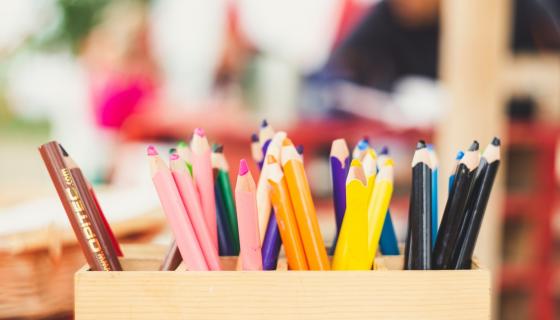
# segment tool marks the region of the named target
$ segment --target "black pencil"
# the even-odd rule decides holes
[[[417,149],[414,155],[412,163],[412,189],[409,210],[409,222],[407,240],[405,247],[405,270],[427,270],[431,268],[431,215],[432,208],[431,181],[432,171],[429,154],[424,141],[420,140],[417,145]]]
[[[433,264],[433,269],[451,269],[452,255],[457,243],[460,226],[465,213],[465,210],[473,179],[480,160],[479,151],[479,145],[477,141],[474,141],[459,164],[457,168],[452,189],[448,197],[437,236],[432,256]]]
[[[460,231],[459,240],[453,253],[451,269],[470,269],[472,264],[471,260],[486,208],[497,172],[500,164],[500,141],[496,136],[486,148],[483,154],[477,171],[474,179],[472,191],[467,202],[465,217],[465,222]]]

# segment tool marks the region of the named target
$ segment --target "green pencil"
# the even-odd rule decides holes
[[[237,217],[230,178],[229,173],[229,167],[226,159],[223,153],[223,145],[214,145],[212,156],[212,165],[216,172],[215,179],[216,189],[226,214],[226,223],[231,234],[232,244],[233,250],[235,255],[238,255],[240,249]]]

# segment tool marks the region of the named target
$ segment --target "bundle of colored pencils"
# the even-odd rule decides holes
[[[258,135],[254,134],[252,148],[254,159],[262,170],[257,184],[253,178],[245,159],[240,160],[236,186],[233,193],[229,180],[228,165],[221,145],[216,145],[212,153],[202,129],[195,130],[190,147],[183,143],[170,153],[169,165],[165,164],[153,146],[148,147],[148,156],[152,170],[153,182],[175,238],[162,266],[162,270],[174,270],[182,260],[187,270],[220,270],[218,253],[225,255],[239,255],[240,268],[244,270],[276,270],[280,249],[283,243],[289,269],[294,270],[329,270],[330,266],[317,218],[301,155],[283,131],[275,133],[265,120]]]
[[[259,178],[256,182],[245,159],[240,160],[235,188],[230,183],[229,168],[222,144],[211,147],[203,129],[195,130],[189,145],[183,141],[169,151],[169,162],[165,162],[153,145],[146,148],[153,182],[174,237],[173,241],[161,266],[161,270],[175,270],[182,264],[188,270],[222,270],[220,256],[238,256],[238,270],[276,270],[282,245],[289,270],[371,270],[379,250],[384,255],[399,255],[399,248],[389,209],[393,188],[393,161],[386,146],[377,153],[366,138],[361,139],[351,153],[344,138],[332,142],[330,158],[336,231],[331,266],[320,229],[303,160],[303,147],[294,145],[285,132],[277,132],[264,120],[259,132],[252,135],[251,153],[260,170]],[[437,159],[434,148],[419,140],[412,162],[412,189],[410,199],[409,222],[404,255],[404,268],[411,270],[446,269],[470,269],[475,245],[500,161],[500,140],[495,137],[480,156],[478,141],[474,141],[467,151],[458,153],[456,171],[449,177],[449,195],[443,212],[441,224],[438,229],[437,193]],[[123,255],[102,213],[92,188],[68,154],[57,142],[42,145],[40,150],[90,266],[95,270],[121,270],[117,255]]]
[[[465,153],[459,152],[457,159],[457,166],[449,181],[449,194],[442,217],[441,225],[437,229],[437,221],[431,219],[437,219],[437,208],[434,215],[433,178],[436,164],[430,150],[424,141],[419,141],[412,163],[412,187],[409,214],[409,225],[405,248],[405,257],[404,268],[410,270],[447,269],[470,269],[474,249],[478,235],[500,161],[500,141],[495,137],[480,156],[479,143],[475,140]]]
[[[349,152],[346,142],[342,139],[335,140],[332,145],[330,158],[333,183],[333,195],[337,228],[333,261],[333,270],[371,270],[380,242],[383,246],[381,250],[391,254],[398,254],[398,247],[396,237],[388,211],[393,189],[393,160],[388,156],[388,152],[385,147],[380,158],[370,145],[368,139],[364,138],[358,142],[352,153],[352,160],[350,165]]]

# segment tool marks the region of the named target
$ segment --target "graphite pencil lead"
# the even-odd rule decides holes
[[[494,137],[491,142],[491,144],[495,146],[499,146],[501,145],[501,141],[498,137]]]
[[[263,119],[261,124],[261,128],[264,128],[268,126],[268,123],[266,119]]]
[[[63,146],[59,143],[58,143],[60,150],[61,150],[64,157],[68,157],[69,155],[68,153]]]
[[[426,147],[426,142],[423,140],[419,140],[416,146],[417,151],[419,149],[427,148]]]
[[[258,142],[259,140],[259,138],[257,134],[256,133],[252,133],[251,136],[251,141],[254,142]]]
[[[383,146],[381,149],[381,150],[379,154],[382,155],[387,155],[389,154],[389,150],[387,146]]]
[[[468,149],[468,151],[475,151],[479,150],[479,142],[476,140],[475,139]]]
[[[177,151],[177,149],[175,148],[171,148],[170,147],[169,152],[170,155],[176,153]]]
[[[213,152],[218,153],[223,153],[223,148],[224,148],[222,144],[214,144],[213,147]]]

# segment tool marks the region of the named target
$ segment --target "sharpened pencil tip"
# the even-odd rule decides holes
[[[63,146],[60,143],[58,144],[61,151],[64,157],[68,157],[69,155],[68,153]]]
[[[205,131],[201,128],[196,128],[194,131],[195,135],[198,135],[200,137],[204,137],[205,135]]]
[[[370,137],[366,135],[364,136],[363,136],[362,140],[369,144],[370,140]]]
[[[380,155],[387,155],[389,154],[389,150],[387,146],[384,146],[381,148]]]
[[[170,161],[177,160],[179,159],[179,155],[176,153],[172,153],[171,155],[170,153],[169,159]]]
[[[177,149],[175,148],[170,148],[168,154],[169,152],[169,155],[173,154],[177,152]]]
[[[417,151],[419,149],[427,148],[426,147],[426,142],[423,140],[419,140],[416,146]]]
[[[223,148],[225,147],[221,144],[213,144],[213,152],[218,153],[223,153]]]
[[[259,138],[257,134],[255,133],[254,132],[251,136],[251,141],[254,142],[258,142],[259,140]]]
[[[464,152],[460,150],[457,154],[455,159],[457,160],[461,160],[464,156]]]
[[[238,174],[241,176],[242,176],[246,175],[249,171],[248,165],[246,160],[245,159],[241,159],[240,162],[239,170]]]
[[[495,146],[499,146],[501,145],[501,141],[498,137],[494,137],[492,140],[491,144]]]
[[[296,145],[296,150],[300,156],[301,155],[302,155],[304,151],[304,147],[303,145],[299,145],[297,147]]]
[[[151,145],[147,147],[147,155],[149,156],[153,156],[158,155],[158,152],[156,148],[152,145]]]
[[[266,128],[268,125],[268,123],[266,119],[263,119],[261,123],[261,128]]]
[[[475,151],[479,150],[479,142],[476,140],[474,140],[472,144],[470,146],[468,150],[469,151]]]
[[[364,138],[359,141],[357,146],[360,151],[366,150],[369,146],[369,141]]]

